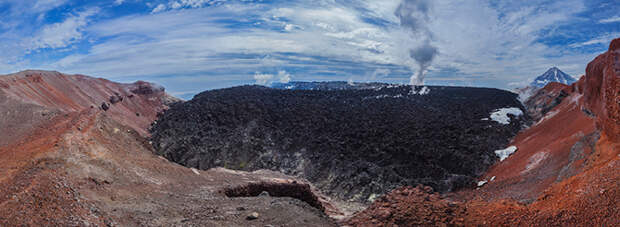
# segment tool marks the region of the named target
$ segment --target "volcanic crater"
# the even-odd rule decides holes
[[[351,201],[365,204],[399,186],[425,184],[442,193],[473,186],[476,178],[498,159],[494,151],[505,147],[530,119],[525,115],[507,115],[510,120],[507,125],[488,119],[491,113],[499,109],[511,107],[525,111],[515,94],[497,89],[452,87],[430,87],[430,93],[425,95],[413,93],[414,87],[383,84],[374,84],[360,89],[338,89],[298,90],[276,89],[258,86],[245,86],[204,92],[195,96],[192,100],[174,105],[161,116],[151,128],[152,141],[157,153],[184,166],[202,169],[220,167],[248,171],[268,169],[309,180],[326,194],[344,201]],[[339,82],[332,86],[321,83],[321,87],[338,87]]]

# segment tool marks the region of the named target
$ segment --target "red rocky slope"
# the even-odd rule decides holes
[[[527,101],[534,112],[548,108],[536,124],[520,133],[511,144],[518,148],[516,153],[494,166],[481,178],[490,182],[479,188],[446,195],[439,199],[439,195],[429,195],[408,189],[399,189],[379,200],[369,208],[342,223],[348,225],[381,226],[385,223],[392,223],[400,226],[453,224],[457,225],[514,226],[562,226],[581,225],[620,226],[620,130],[620,61],[618,56],[620,52],[620,39],[614,39],[607,52],[599,56],[588,65],[585,76],[570,86],[548,85]],[[425,217],[420,220],[405,217]]]
[[[28,106],[47,109],[47,111],[39,110],[42,114],[55,115],[59,113],[80,111],[91,108],[107,109],[110,117],[125,125],[129,125],[142,135],[147,135],[146,129],[156,117],[157,113],[163,110],[165,105],[176,100],[175,98],[167,95],[161,86],[141,81],[131,84],[122,84],[99,78],[94,78],[81,75],[68,75],[55,72],[30,70],[8,75],[0,76],[0,93],[3,101],[6,106],[5,110],[17,113],[21,110],[18,106]],[[16,125],[15,122],[6,121],[10,124]],[[4,131],[9,129],[0,128]]]
[[[78,75],[66,75],[55,72],[27,71],[0,77],[0,176],[0,226],[211,226],[290,225],[330,226],[335,224],[324,213],[336,214],[338,212],[306,183],[271,171],[241,172],[220,169],[202,171],[182,167],[152,154],[151,147],[144,137],[148,126],[171,99],[159,86],[143,82],[124,84]],[[243,188],[270,192],[278,197],[265,196],[257,197],[240,193],[233,195],[242,197],[229,198],[227,194],[230,190],[243,192]],[[248,220],[248,214],[258,212],[258,219]],[[312,205],[288,197],[307,199]]]

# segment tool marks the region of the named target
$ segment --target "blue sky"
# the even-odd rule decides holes
[[[280,1],[270,0],[52,0],[0,0],[0,74],[30,69],[41,69],[84,74],[124,82],[146,80],[162,84],[174,95],[185,98],[204,90],[253,83],[265,84],[289,80],[316,81],[332,80],[375,81],[406,83],[421,69],[409,52],[420,45],[432,45],[437,54],[423,71],[426,75],[425,84],[508,88],[524,85],[554,65],[576,78],[584,72],[586,64],[598,54],[605,51],[611,38],[620,37],[620,0],[510,1],[460,0],[377,0],[373,1],[353,0]],[[424,11],[414,12],[410,15],[417,23],[415,28],[404,26],[403,20],[394,12],[406,1],[415,7],[424,6]]]

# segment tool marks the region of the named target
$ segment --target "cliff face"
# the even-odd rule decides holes
[[[612,40],[607,52],[600,55],[587,65],[586,72],[585,81],[581,82],[583,89],[579,91],[584,95],[588,106],[597,117],[597,124],[609,137],[613,141],[620,141],[620,38]]]

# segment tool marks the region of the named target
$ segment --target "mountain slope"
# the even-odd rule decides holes
[[[531,82],[530,86],[537,87],[543,87],[549,83],[554,82],[560,83],[564,84],[569,85],[575,82],[576,80],[556,67],[552,67],[547,71],[543,74],[538,77],[533,81]]]
[[[332,207],[304,181],[268,171],[239,172],[222,169],[203,171],[182,167],[153,154],[152,148],[143,135],[160,110],[165,109],[170,98],[161,87],[148,83],[122,84],[85,76],[43,71],[27,71],[0,77],[0,129],[2,133],[0,150],[0,226],[217,226],[284,225],[335,226],[325,214],[333,211]],[[268,192],[274,196],[252,197],[255,190]],[[260,215],[257,220],[247,220],[246,215],[257,211]]]
[[[123,124],[130,125],[142,135],[148,135],[146,129],[156,117],[157,113],[164,110],[164,106],[178,100],[166,94],[161,86],[141,81],[131,84],[121,84],[98,78],[93,78],[82,75],[68,75],[56,72],[30,70],[13,74],[0,76],[0,105],[11,112],[0,116],[0,122],[4,122],[0,127],[6,126],[10,128],[0,128],[3,131],[23,131],[19,127],[29,126],[18,120],[23,116],[24,120],[43,117],[48,118],[67,112],[77,112],[91,108],[101,109],[105,105],[109,116]],[[40,116],[24,117],[29,112],[40,114]]]
[[[380,199],[366,210],[355,215],[342,223],[355,226],[367,223],[397,223],[401,225],[430,225],[439,222],[456,225],[477,226],[619,226],[620,176],[620,130],[620,101],[620,38],[612,41],[608,50],[589,63],[585,75],[577,82],[569,86],[553,83],[547,85],[528,101],[542,110],[547,110],[536,124],[518,134],[510,144],[519,149],[504,161],[496,163],[480,180],[489,181],[475,190],[466,190],[442,196],[429,195],[427,190],[407,188],[401,188]],[[419,201],[428,201],[421,206]],[[421,219],[411,217],[426,217]]]

